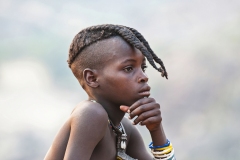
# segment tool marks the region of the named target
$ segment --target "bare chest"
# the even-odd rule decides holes
[[[105,136],[103,138],[98,144],[95,148],[92,154],[91,159],[92,160],[106,159],[107,160],[116,160],[117,151],[116,146],[116,134],[109,128],[106,132]]]

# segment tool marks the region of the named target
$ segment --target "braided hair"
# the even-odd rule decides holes
[[[141,51],[142,54],[146,57],[149,62],[157,71],[161,72],[162,77],[166,77],[166,79],[168,79],[168,75],[167,73],[164,65],[160,58],[158,58],[156,54],[153,52],[148,43],[142,35],[136,30],[132,28],[120,25],[106,24],[102,25],[92,26],[82,30],[75,36],[70,46],[68,63],[70,68],[72,69],[72,65],[75,60],[78,59],[82,59],[78,56],[83,54],[84,50],[84,49],[93,44],[102,40],[112,37],[119,36],[128,43]],[[160,65],[159,69],[156,65],[155,62],[159,64]],[[90,63],[92,62],[87,62],[82,61],[82,63]],[[77,78],[76,74],[75,73],[74,74]]]

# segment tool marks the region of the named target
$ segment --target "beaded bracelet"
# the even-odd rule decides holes
[[[174,149],[170,141],[169,142],[168,138],[166,144],[159,146],[153,146],[153,142],[152,141],[149,145],[150,150],[151,148],[151,153],[153,154],[154,158],[154,160],[176,160],[174,154]]]
[[[162,151],[159,151],[155,149],[156,150],[152,149],[151,151],[152,153],[160,155],[167,154],[169,154],[173,149],[173,147],[170,147]]]
[[[161,146],[153,146],[153,142],[150,143],[149,146],[150,149],[154,149],[166,147],[170,145],[170,142],[167,138],[167,143]]]
[[[174,148],[172,151],[167,154],[160,154],[157,152],[151,151],[151,152],[154,156],[156,158],[169,158],[173,156],[174,154]]]
[[[157,148],[154,150],[160,151],[167,150],[165,149],[173,148],[171,142],[170,145],[166,147],[161,148]]]

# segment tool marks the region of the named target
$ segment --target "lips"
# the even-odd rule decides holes
[[[150,88],[151,90],[150,86],[144,86],[139,92],[140,95],[145,97],[149,97],[150,95]]]

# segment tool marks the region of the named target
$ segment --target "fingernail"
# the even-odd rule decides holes
[[[130,110],[126,111],[129,113],[130,113]]]
[[[135,125],[135,122],[132,122],[133,125]]]
[[[132,117],[128,116],[129,119],[132,119],[130,118]]]

